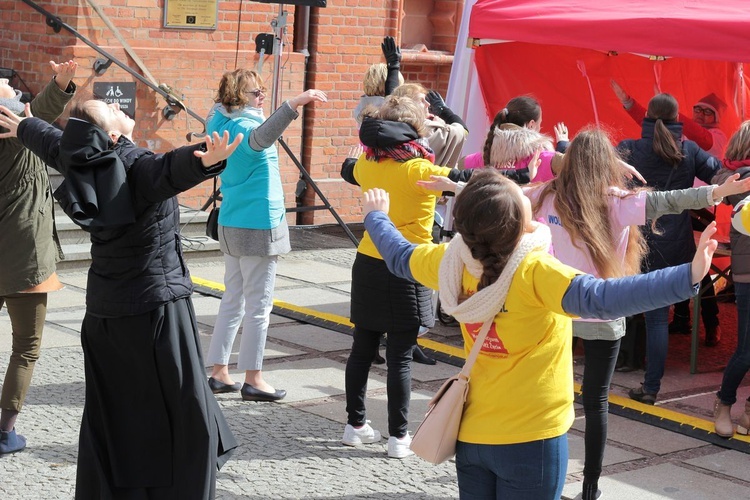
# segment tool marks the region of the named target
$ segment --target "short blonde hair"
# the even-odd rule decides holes
[[[426,96],[428,92],[425,87],[418,83],[407,83],[399,85],[393,92],[392,95],[397,96],[403,97],[407,97],[419,102],[421,100],[418,95],[421,93]]]
[[[747,120],[742,123],[740,127],[731,137],[726,147],[725,158],[731,161],[737,161],[750,159],[750,120]]]
[[[242,69],[237,69],[233,71],[224,73],[222,77],[215,102],[220,103],[228,110],[233,107],[245,107],[251,102],[250,91],[256,89],[266,92],[262,80],[259,74],[252,70]]]
[[[412,98],[400,96],[391,95],[386,97],[384,102],[379,109],[376,117],[383,120],[402,122],[412,126],[420,137],[424,137],[426,133],[426,129],[424,124],[426,117],[424,108]]]
[[[386,63],[377,63],[371,65],[365,73],[363,82],[365,95],[370,96],[385,96],[385,83],[387,78],[388,70]],[[404,79],[399,71],[398,77],[399,81],[399,85],[403,84]]]

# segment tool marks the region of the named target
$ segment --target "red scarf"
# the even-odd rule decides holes
[[[742,167],[750,166],[750,159],[740,160],[732,160],[724,159],[722,162],[723,166],[728,169],[734,171]]]

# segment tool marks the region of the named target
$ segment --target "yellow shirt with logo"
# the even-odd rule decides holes
[[[567,432],[574,419],[573,398],[572,333],[571,316],[562,309],[562,299],[572,279],[581,272],[561,263],[546,252],[536,251],[526,256],[515,273],[503,309],[497,314],[471,373],[470,387],[458,438],[462,442],[481,444],[513,444],[557,437]],[[438,289],[438,269],[447,245],[419,245],[414,250],[409,262],[410,270],[417,281],[431,288]],[[470,351],[482,324],[461,324],[466,354]],[[477,291],[478,280],[464,270],[462,290],[468,297]]]
[[[381,188],[388,192],[390,200],[389,217],[400,233],[410,242],[417,244],[432,242],[432,230],[436,198],[441,193],[420,187],[415,183],[419,180],[430,180],[430,175],[448,176],[450,168],[438,166],[425,159],[417,158],[403,162],[387,159],[379,162],[368,160],[363,154],[354,166],[353,174],[363,191],[373,188]],[[357,251],[372,258],[382,258],[366,231]]]

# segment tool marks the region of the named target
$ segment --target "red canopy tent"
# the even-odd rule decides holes
[[[615,79],[638,101],[645,106],[657,87],[676,96],[686,114],[690,117],[692,104],[713,91],[729,105],[721,121],[721,127],[729,137],[744,118],[747,95],[743,62],[750,62],[750,44],[746,43],[750,27],[750,11],[746,0],[726,0],[722,2],[710,2],[706,0],[567,0],[477,0],[471,10],[468,34],[475,48],[474,60],[486,113],[490,120],[514,95],[533,94],[543,106],[543,128],[549,132],[556,121],[566,121],[571,132],[596,121],[609,126],[615,139],[640,136],[640,127],[626,114],[610,87],[610,80]],[[478,96],[468,96],[476,105]]]

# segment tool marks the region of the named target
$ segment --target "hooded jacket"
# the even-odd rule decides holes
[[[31,118],[21,121],[18,130],[18,139],[51,166],[62,172],[69,186],[87,187],[90,193],[81,200],[99,199],[102,192],[119,193],[117,182],[130,199],[117,199],[121,207],[131,207],[134,218],[130,223],[120,217],[101,220],[93,226],[82,225],[90,234],[92,262],[89,270],[86,301],[88,314],[101,317],[117,317],[141,314],[155,309],[164,304],[192,295],[192,282],[182,254],[179,230],[179,207],[176,195],[220,173],[226,165],[224,161],[206,170],[193,152],[206,147],[203,143],[179,148],[165,154],[156,154],[135,144],[123,136],[114,145],[101,128],[80,120],[71,120],[64,133],[38,119]],[[92,173],[87,171],[86,155],[97,155],[101,170]],[[105,147],[111,148],[115,155],[108,155]],[[126,176],[120,180],[116,178],[123,170]],[[103,172],[110,178],[97,178]],[[96,179],[95,183],[86,185],[89,179]]]
[[[664,160],[653,151],[655,120],[643,119],[641,139],[635,140],[630,139],[622,141],[618,146],[624,160],[632,164],[647,181],[647,186],[659,191],[691,188],[696,178],[710,184],[720,167],[720,162],[700,148],[695,142],[687,140],[679,142],[683,134],[681,122],[663,122],[680,144],[684,158],[675,168]],[[653,232],[649,222],[645,227],[645,234],[650,252],[644,262],[644,270],[654,270],[690,262],[696,250],[689,211],[674,215],[664,215],[657,220],[658,233]]]

